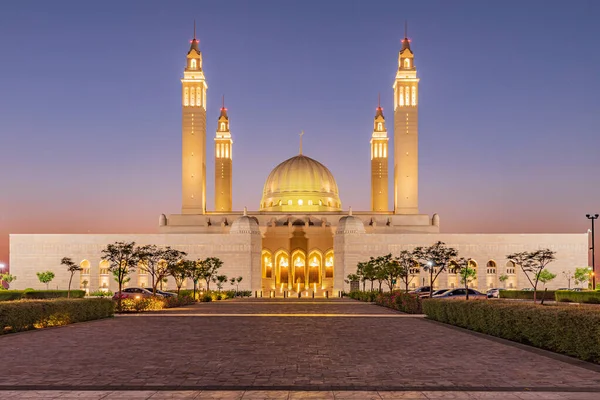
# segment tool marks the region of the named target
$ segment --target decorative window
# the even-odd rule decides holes
[[[410,87],[407,86],[405,89],[405,105],[410,105]]]
[[[382,131],[383,130],[382,123],[380,122],[378,123],[377,124],[377,129],[378,131]]]
[[[313,205],[313,201],[312,200],[308,200],[308,204],[309,206]]]
[[[184,90],[184,106],[188,106],[189,104],[189,88],[186,87]]]
[[[298,205],[301,206],[303,205],[303,200],[301,199],[298,200]]]
[[[404,67],[406,68],[410,68],[410,58],[409,60],[408,58],[404,60]]]
[[[386,158],[387,156],[387,144],[386,142],[383,146],[383,157]]]
[[[226,130],[225,126],[226,126],[224,122],[221,122],[220,127],[221,127],[220,129],[221,131],[225,131]]]
[[[217,142],[216,149],[216,157],[219,158],[221,157],[220,146]]]
[[[228,158],[229,158],[229,146],[227,143],[225,146],[225,157]]]
[[[190,64],[191,66],[191,68],[195,69],[197,65],[197,61],[194,59],[192,59]]]
[[[190,93],[190,104],[191,106],[195,106],[195,94],[196,90],[195,88],[191,88]]]
[[[199,87],[197,87],[196,92],[196,105],[199,106],[205,104],[204,94],[203,90]]]
[[[400,99],[399,103],[401,107],[402,106],[404,105],[404,87],[400,87],[400,92],[399,101]]]
[[[412,88],[412,105],[414,106],[418,105],[416,103],[416,88],[414,85]]]
[[[288,200],[287,204],[290,206],[292,205],[292,200]]]

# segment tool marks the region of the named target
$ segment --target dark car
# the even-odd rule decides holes
[[[449,290],[442,294],[434,296],[434,298],[441,299],[462,299],[462,300],[466,299],[466,293],[467,289],[469,294],[469,299],[487,299],[487,295],[479,292],[473,289],[458,288],[456,289]]]
[[[422,286],[418,288],[410,291],[407,293],[411,294],[415,294],[420,295],[424,293],[429,293],[430,290],[430,286]]]
[[[172,292],[165,291],[157,289],[156,291],[157,295],[161,295],[164,297],[177,297],[177,294]]]
[[[113,295],[113,299],[118,299],[119,297],[124,298],[132,298],[136,299],[143,298],[152,297],[153,295],[152,291],[144,288],[136,287],[131,287],[129,288],[124,288],[121,292],[117,292]],[[162,295],[157,295],[160,296]]]

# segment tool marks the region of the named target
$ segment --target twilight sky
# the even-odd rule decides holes
[[[0,262],[8,262],[8,233],[156,232],[159,214],[179,213],[181,204],[180,183],[181,119],[180,82],[195,18],[208,86],[208,144],[212,144],[222,93],[226,100],[234,143],[234,208],[257,210],[266,176],[276,164],[298,153],[298,132],[304,129],[304,153],[324,163],[336,177],[344,208],[370,209],[369,141],[379,91],[392,137],[392,89],[405,19],[408,23],[420,81],[420,211],[440,214],[442,232],[584,232],[589,226],[587,212],[600,212],[598,176],[600,165],[600,51],[600,2],[595,0],[561,1],[250,1],[24,1],[3,3],[0,26]],[[209,146],[207,167],[208,209],[213,209],[213,150]]]

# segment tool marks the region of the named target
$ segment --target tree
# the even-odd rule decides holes
[[[104,250],[103,248],[101,258],[109,263],[108,269],[112,274],[115,280],[118,284],[118,292],[117,307],[120,312],[122,309],[121,305],[122,303],[121,294],[123,284],[130,280],[129,274],[136,270],[135,269],[140,259],[140,253],[139,249],[134,242],[116,242],[112,244],[108,244]]]
[[[499,277],[499,281],[502,282],[504,287],[506,287],[506,283],[505,283],[509,278],[510,277],[506,274],[501,274]]]
[[[387,270],[386,272],[387,264],[387,256],[381,256],[376,258],[370,257],[369,263],[372,269],[373,279],[378,281],[378,291],[382,293],[382,283],[387,280]],[[391,262],[391,254],[389,254],[389,259]]]
[[[570,291],[571,287],[571,282],[574,278],[575,277],[573,272],[571,271],[562,271],[562,275],[564,276],[568,283],[568,288]]]
[[[162,273],[162,269],[164,268],[166,272],[164,275],[158,276],[162,289],[162,283],[167,281],[166,275],[171,275],[175,278],[174,274],[179,274],[180,278],[181,277],[185,268],[190,268],[187,275],[191,275],[191,264],[179,265],[182,260],[187,256],[188,253],[168,247],[162,251],[162,257],[157,266],[158,269],[157,274]],[[182,286],[184,278],[180,281]],[[176,285],[178,284],[176,279]],[[178,293],[179,295],[179,288]]]
[[[206,281],[206,288],[208,292],[210,283],[216,275],[218,270],[224,264],[219,258],[215,257],[209,257],[203,260],[198,260],[199,276]]]
[[[469,298],[469,289],[468,285],[477,278],[477,273],[476,269],[471,267],[471,259],[460,258],[450,262],[450,269],[458,275],[462,284],[464,284],[466,296],[466,300],[470,299]]]
[[[241,276],[236,277],[238,278],[232,277],[230,280],[231,285],[234,286],[235,284],[236,288],[236,297],[239,290],[239,284],[243,279],[243,277]]]
[[[186,278],[191,277],[196,264],[195,261],[181,259],[174,263],[169,263],[168,273],[174,278],[177,289],[177,294],[179,298],[181,288]]]
[[[357,270],[356,274],[359,278],[363,285],[363,293],[365,290],[366,283],[367,277],[366,279],[365,271],[367,268],[367,263],[365,262],[360,262],[358,263],[357,264]]]
[[[386,255],[378,257],[377,259],[376,266],[378,279],[381,279],[385,282],[388,287],[390,292],[392,292],[394,287],[401,272],[400,269],[400,265],[397,259],[393,257],[391,253]],[[381,280],[380,281],[380,292],[381,290]]]
[[[520,252],[507,255],[507,258],[517,265],[519,265],[530,283],[534,291],[534,303],[537,303],[537,287],[539,282],[540,274],[546,267],[551,262],[555,260],[555,251],[545,248],[546,249],[541,249],[531,252]]]
[[[416,262],[414,256],[412,252],[407,250],[402,250],[399,256],[394,259],[398,264],[398,277],[402,280],[405,285],[405,291],[408,292],[410,283],[414,278],[411,274],[411,269],[418,267],[419,264]]]
[[[155,245],[146,245],[139,248],[141,263],[145,271],[150,275],[153,294],[156,294],[157,286],[162,279],[168,275],[168,263],[164,260],[165,254],[173,250],[169,247],[162,249]]]
[[[227,280],[228,279],[226,275],[217,275],[219,276],[214,276],[212,280],[217,284],[218,290],[220,292],[221,292],[223,285]]]
[[[543,269],[538,275],[538,280],[543,283],[543,284],[545,288],[545,284],[551,281],[555,278],[556,278],[556,274],[551,273],[550,271]]]
[[[7,272],[7,273],[0,274],[0,290],[4,290],[4,288],[3,283],[6,282],[7,284],[7,289],[10,288],[10,284],[11,282],[16,280],[18,278],[17,277]]]
[[[37,272],[36,274],[40,282],[46,284],[47,290],[49,289],[49,283],[53,280],[55,276],[54,272],[50,271],[47,271],[43,272]]]
[[[458,251],[451,247],[447,247],[444,242],[439,241],[428,247],[417,246],[413,251],[415,258],[419,263],[420,267],[430,274],[430,290],[429,295],[431,295],[435,281],[442,271],[446,271],[450,262],[458,256]]]
[[[350,290],[352,291],[352,283],[355,282],[359,282],[361,278],[358,274],[349,274],[348,276],[347,274],[347,279],[345,279],[345,282],[351,286]]]
[[[591,267],[583,267],[579,268],[576,268],[574,274],[574,282],[578,285],[590,281],[592,271]]]
[[[70,274],[69,282],[68,285],[68,289],[67,298],[70,298],[70,290],[72,282],[72,279],[75,273],[82,270],[83,268],[78,265],[79,264],[74,263],[70,257],[63,257],[61,261],[61,265],[67,266],[67,270]]]

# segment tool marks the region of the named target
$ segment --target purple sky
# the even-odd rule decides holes
[[[420,208],[423,213],[440,213],[443,232],[584,232],[588,227],[586,212],[600,212],[598,179],[600,130],[600,23],[600,1],[526,1],[483,2],[479,1],[198,1],[6,2],[0,15],[0,262],[8,260],[8,233],[59,232],[156,232],[159,214],[180,212],[180,157],[181,135],[180,82],[195,18],[202,52],[208,89],[208,142],[214,135],[221,95],[225,94],[234,142],[234,209],[257,209],[265,178],[275,165],[298,152],[298,132],[304,129],[304,153],[326,164],[336,177],[344,208],[369,209],[369,144],[378,93],[392,134],[392,88],[405,20],[409,20],[409,32],[420,78]],[[213,151],[209,146],[207,169],[209,209],[213,207]]]

